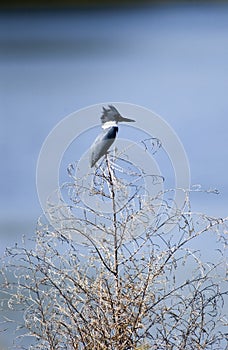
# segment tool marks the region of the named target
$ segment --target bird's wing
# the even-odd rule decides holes
[[[104,130],[104,132],[102,134],[98,135],[91,147],[90,164],[92,168],[100,158],[105,155],[110,147],[114,141],[116,136],[117,131],[118,133],[118,128],[116,127],[114,127],[109,130]]]

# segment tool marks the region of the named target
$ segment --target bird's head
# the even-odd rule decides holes
[[[115,122],[116,124],[119,122],[135,122],[135,120],[123,117],[121,115],[118,111],[113,105],[109,105],[108,108],[103,107],[101,119],[102,124],[104,124],[108,122]]]

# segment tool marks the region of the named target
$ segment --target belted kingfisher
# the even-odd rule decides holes
[[[91,150],[90,159],[90,163],[91,169],[101,157],[105,155],[115,139],[118,131],[118,122],[135,122],[135,120],[126,118],[121,116],[117,109],[112,105],[108,105],[108,109],[104,107],[102,113],[101,120],[103,131],[100,135],[98,135],[91,147],[90,150]]]

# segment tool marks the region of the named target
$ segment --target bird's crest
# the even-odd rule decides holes
[[[109,105],[108,108],[103,107],[101,119],[102,124],[103,124],[110,121],[118,121],[119,117],[120,117],[120,113],[118,111],[113,105]]]

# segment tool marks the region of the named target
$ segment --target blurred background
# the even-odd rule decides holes
[[[228,3],[224,1],[49,1],[31,1],[1,1],[0,10],[0,152],[1,159],[0,174],[0,213],[1,255],[7,246],[21,240],[22,234],[32,235],[35,229],[37,217],[42,213],[37,196],[35,178],[37,158],[44,139],[56,124],[69,114],[74,111],[92,104],[110,101],[122,101],[141,105],[152,110],[164,118],[174,129],[185,147],[190,163],[192,184],[201,184],[204,189],[217,188],[221,195],[211,195],[199,194],[193,197],[193,209],[202,211],[210,215],[227,216],[228,190],[227,162],[228,158],[227,136],[228,120]],[[2,335],[0,349],[11,348],[9,339]]]

